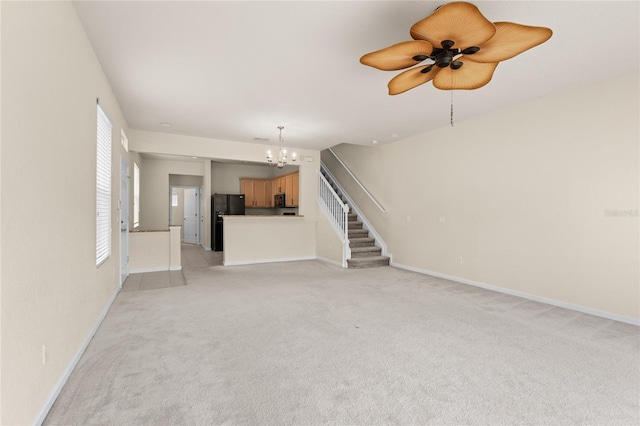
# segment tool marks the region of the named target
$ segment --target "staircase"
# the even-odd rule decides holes
[[[381,255],[381,248],[375,245],[375,239],[369,236],[369,231],[363,228],[363,223],[358,218],[357,214],[353,213],[349,205],[348,224],[348,235],[351,258],[347,260],[348,268],[368,268],[389,265],[390,257]],[[325,173],[324,169],[321,169],[323,175],[344,204],[348,205],[348,202],[333,181],[331,176]]]

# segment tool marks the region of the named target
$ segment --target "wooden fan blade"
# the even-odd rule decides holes
[[[476,54],[464,56],[470,61],[487,63],[504,61],[513,57],[529,49],[545,42],[552,36],[552,30],[542,27],[527,26],[508,22],[496,22],[496,34],[488,41],[480,45],[480,49]]]
[[[425,59],[430,55],[433,50],[433,46],[427,41],[417,40],[399,43],[378,51],[373,52],[365,55],[360,59],[360,63],[382,70],[400,70],[415,65]],[[422,55],[426,58],[417,60],[413,57]]]
[[[486,19],[474,5],[464,2],[454,2],[443,5],[431,15],[413,25],[410,32],[411,36],[417,40],[427,40],[437,48],[441,47],[442,40],[451,40],[455,42],[453,47],[461,49],[473,46],[479,46],[494,36],[496,30],[494,24]]]
[[[477,89],[487,84],[491,79],[498,63],[484,63],[465,61],[466,57],[458,59],[464,64],[461,68],[454,70],[449,67],[443,69],[434,77],[433,85],[437,88],[443,90],[470,90]]]
[[[436,76],[441,69],[436,66],[432,66],[431,70],[425,73],[420,72],[430,66],[423,66],[421,67],[416,67],[403,72],[395,77],[388,83],[389,95],[396,95],[407,91],[431,80]]]

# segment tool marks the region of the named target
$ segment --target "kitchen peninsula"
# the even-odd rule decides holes
[[[307,219],[302,215],[229,215],[223,217],[224,227],[224,266],[254,263],[261,263],[311,259],[315,258],[315,245],[313,241],[313,235],[306,235],[314,230],[307,225]]]

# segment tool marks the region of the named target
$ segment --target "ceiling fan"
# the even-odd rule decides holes
[[[399,94],[432,80],[435,87],[442,90],[469,90],[481,88],[490,81],[498,64],[546,41],[553,35],[549,28],[528,26],[507,22],[491,22],[484,17],[475,5],[465,2],[452,2],[439,7],[434,13],[413,25],[409,31],[414,40],[402,42],[362,56],[360,63],[382,70],[390,71],[414,67],[399,74],[388,83],[389,95]]]

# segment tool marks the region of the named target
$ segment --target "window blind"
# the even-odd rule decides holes
[[[99,104],[97,106],[97,156],[96,179],[96,265],[99,266],[110,258],[111,252],[111,152],[112,124]]]

